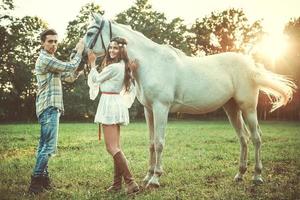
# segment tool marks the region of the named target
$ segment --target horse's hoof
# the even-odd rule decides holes
[[[158,183],[158,178],[156,176],[152,176],[150,180],[146,183],[144,187],[149,189],[154,188],[159,188],[160,186],[159,181]]]
[[[147,184],[149,185],[145,188],[150,189],[156,189],[160,187],[160,185],[158,184]]]
[[[140,185],[144,188],[146,188],[148,184],[148,181],[143,180],[142,184]]]
[[[242,182],[243,181],[243,177],[239,174],[238,174],[234,177],[234,181],[237,182]]]
[[[152,177],[153,176],[149,177],[151,176],[147,176],[143,179],[142,186],[142,187],[146,188],[150,181]]]
[[[261,176],[262,175],[256,175],[258,176],[254,176],[252,179],[253,184],[258,185],[265,183],[264,182]]]
[[[144,185],[144,188],[147,189],[155,189],[160,187],[160,184],[158,182],[154,183],[149,181],[148,183]]]

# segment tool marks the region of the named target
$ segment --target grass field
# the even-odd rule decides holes
[[[166,143],[163,156],[164,172],[160,180],[161,188],[145,190],[138,194],[135,199],[225,199],[234,199],[238,200],[251,199],[300,199],[300,122],[262,122],[261,127],[263,132],[262,139],[262,146],[263,176],[265,181],[264,185],[254,185],[250,180],[254,169],[253,146],[249,144],[249,165],[244,182],[234,183],[233,178],[238,169],[239,151],[239,143],[235,134],[229,123],[225,121],[170,121],[167,127]],[[97,142],[97,125],[80,123],[64,123],[60,126],[58,155],[50,160],[49,168],[55,188],[34,197],[27,194],[30,178],[35,160],[35,150],[39,137],[39,124],[22,124],[0,125],[0,199],[128,199],[124,193],[116,194],[107,194],[104,189],[111,183],[113,167],[111,158],[105,150],[104,141]],[[148,134],[146,124],[142,122],[135,122],[126,127],[122,127],[122,145],[136,179],[140,184],[145,175],[148,167]]]

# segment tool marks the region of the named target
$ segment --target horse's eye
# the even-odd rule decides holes
[[[90,37],[94,34],[92,32],[88,32],[87,35],[87,37]]]

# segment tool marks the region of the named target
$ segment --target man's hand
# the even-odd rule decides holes
[[[85,48],[84,43],[82,37],[77,44],[75,48],[77,50],[77,54],[78,52],[81,56],[83,51],[84,51],[84,46]]]

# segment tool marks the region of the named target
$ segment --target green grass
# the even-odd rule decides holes
[[[164,172],[160,180],[161,187],[157,189],[147,189],[138,194],[134,199],[227,199],[234,199],[238,200],[245,199],[300,199],[300,122],[267,122],[261,123],[262,133],[262,155],[264,184],[259,186],[252,184],[251,177],[254,169],[253,146],[249,144],[249,165],[244,182],[234,183],[233,178],[238,169],[239,151],[239,143],[235,133],[228,122],[218,121],[170,121],[167,127],[166,143],[163,155]],[[124,193],[118,194],[107,194],[104,189],[111,183],[113,167],[111,158],[106,151],[104,141],[97,142],[97,125],[93,124],[73,123],[64,123],[60,125],[58,155],[50,160],[49,167],[55,188],[34,197],[27,194],[30,178],[35,160],[35,151],[39,137],[39,124],[22,124],[0,125],[0,199],[128,199]],[[140,184],[146,173],[148,166],[148,136],[147,127],[144,122],[137,122],[121,128],[122,146],[136,179]]]

